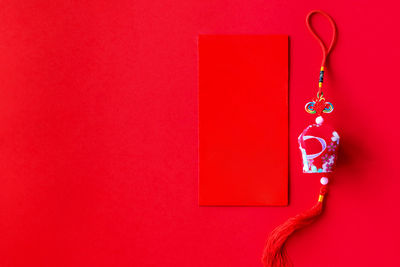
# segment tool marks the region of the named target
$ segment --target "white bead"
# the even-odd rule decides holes
[[[317,124],[321,124],[325,121],[324,120],[322,116],[318,116],[315,121],[316,121]]]
[[[323,185],[327,185],[329,181],[330,180],[326,177],[322,177],[320,180],[320,183]]]

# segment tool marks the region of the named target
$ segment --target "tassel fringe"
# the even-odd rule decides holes
[[[322,212],[323,208],[323,200],[326,193],[326,187],[325,185],[321,187],[318,202],[310,209],[289,219],[285,222],[274,229],[271,233],[266,244],[262,260],[265,267],[285,267],[292,266],[287,254],[285,247],[286,242],[290,236],[291,236],[297,231],[311,224],[316,221],[319,216]]]

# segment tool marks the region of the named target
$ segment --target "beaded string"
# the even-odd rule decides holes
[[[306,25],[313,37],[317,40],[321,47],[322,51],[322,59],[319,77],[317,97],[313,99],[313,101],[307,103],[305,107],[306,111],[311,114],[316,114],[320,115],[323,113],[331,113],[333,109],[333,105],[329,102],[326,102],[322,91],[326,62],[329,55],[336,41],[337,32],[335,23],[331,17],[326,13],[320,10],[313,10],[307,15],[306,20]],[[328,48],[322,40],[316,33],[314,29],[311,25],[311,17],[316,14],[319,14],[323,16],[328,19],[332,28],[332,39]]]

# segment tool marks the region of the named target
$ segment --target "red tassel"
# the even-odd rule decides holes
[[[321,186],[319,198],[317,204],[310,209],[289,219],[284,223],[273,230],[270,235],[266,244],[262,260],[265,267],[282,267],[293,266],[288,258],[285,247],[285,244],[289,237],[295,232],[314,222],[322,212],[323,208],[323,202],[324,196],[326,192],[326,186]]]

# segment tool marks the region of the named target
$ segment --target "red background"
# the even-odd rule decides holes
[[[342,148],[338,170],[327,201],[326,213],[315,225],[301,232],[289,242],[288,249],[295,266],[398,266],[399,218],[398,214],[399,164],[397,63],[399,59],[398,8],[393,1],[378,2],[342,1],[309,1],[179,0],[173,1],[2,1],[0,8],[0,247],[0,266],[252,266],[259,266],[266,235],[286,218],[315,203],[318,179],[301,173],[301,162],[296,140],[298,135],[313,117],[303,111],[304,105],[315,93],[321,54],[319,47],[306,30],[304,23],[307,12],[314,8],[324,9],[334,17],[339,27],[339,36],[326,77],[326,96],[336,107],[331,118],[341,136]],[[215,34],[290,34],[290,207],[198,207],[198,137],[197,36],[202,33]]]

